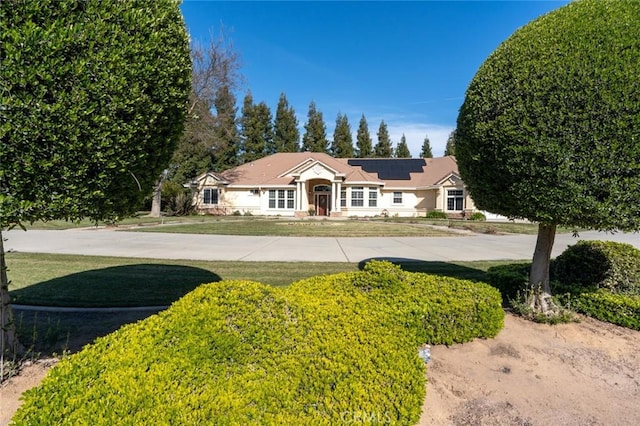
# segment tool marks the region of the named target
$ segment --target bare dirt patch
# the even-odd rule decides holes
[[[508,314],[505,319],[505,327],[495,339],[479,340],[460,345],[431,347],[432,359],[428,368],[427,394],[420,425],[640,425],[640,332],[582,317],[582,322],[552,326],[532,323]]]
[[[565,425],[639,425],[640,419],[640,332],[619,327],[587,318],[578,323],[551,326],[532,323],[508,314],[505,319],[505,327],[495,339],[479,340],[460,345],[432,347],[428,373],[427,393],[420,425],[524,425],[530,426]],[[38,384],[55,361],[49,359],[26,365],[19,375],[0,385],[0,425],[6,425],[19,405],[22,392]]]

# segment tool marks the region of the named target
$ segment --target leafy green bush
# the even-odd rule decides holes
[[[640,250],[628,244],[606,241],[580,241],[576,244],[569,247],[552,262],[552,272],[554,279],[563,285],[579,285],[585,287],[593,287],[609,289],[614,292],[629,294],[640,294]]]
[[[468,220],[475,221],[486,221],[486,217],[483,213],[479,212],[474,212],[469,216]]]
[[[425,217],[428,219],[448,219],[448,216],[444,212],[436,210],[431,211],[427,212]]]
[[[120,424],[124,419],[130,424],[266,424],[338,424],[357,415],[395,424],[415,424],[419,419],[424,398],[424,364],[416,352],[420,343],[450,343],[496,335],[502,326],[503,316],[498,292],[484,284],[403,271],[387,262],[371,262],[360,272],[313,277],[282,288],[272,288],[255,282],[227,281],[203,285],[176,302],[167,310],[138,323],[126,326],[60,362],[40,385],[25,394],[25,402],[13,419],[16,424]]]
[[[189,190],[185,189],[182,185],[172,181],[165,181],[162,187],[162,205],[164,210],[168,215],[175,216],[184,216],[192,214],[195,212],[195,205],[193,204],[193,200]]]
[[[591,317],[614,324],[637,330],[640,330],[640,296],[636,295],[615,294],[605,289],[601,289],[595,292],[585,292],[571,298],[571,307],[575,310]]]
[[[529,272],[531,267],[531,263],[516,263],[512,264],[500,265],[491,267],[487,270],[486,277],[487,282],[499,290],[502,295],[505,302],[516,299],[519,294],[523,294],[529,290]]]
[[[374,261],[366,264],[363,271],[341,276],[340,284],[348,288],[355,287],[364,291],[372,302],[377,315],[386,314],[377,321],[388,320],[387,328],[397,327],[399,323],[403,328],[402,332],[412,337],[414,344],[448,344],[465,342],[478,337],[494,337],[503,326],[504,312],[501,306],[500,293],[486,284],[446,277],[402,271],[400,267],[387,262]],[[313,278],[292,284],[288,293],[301,297],[308,295],[319,298],[335,290],[337,283],[328,281],[323,284]]]

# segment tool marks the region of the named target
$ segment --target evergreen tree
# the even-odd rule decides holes
[[[354,155],[352,135],[350,125],[347,116],[338,113],[331,149],[331,154],[337,158],[350,158]]]
[[[29,1],[0,1],[1,88],[0,109],[0,363],[22,357],[10,302],[2,230],[24,223],[60,219],[73,221],[89,218],[94,221],[113,220],[135,214],[166,168],[183,130],[191,83],[191,61],[189,56],[188,37],[178,3],[170,0],[147,2],[113,1],[58,1],[49,2]]]
[[[374,148],[374,156],[377,158],[391,158],[393,153],[392,145],[388,131],[387,126],[382,120],[377,133],[378,141]]]
[[[263,156],[270,155],[277,152],[277,148],[274,140],[273,117],[270,109],[265,102],[260,102],[256,107],[256,115],[259,132],[264,142],[264,147]]]
[[[250,92],[245,97],[243,105],[241,122],[242,132],[242,142],[243,148],[241,157],[244,162],[250,162],[264,157],[275,152],[275,147],[273,139],[273,130],[271,113],[266,103],[261,102],[257,105],[253,103],[253,98]]]
[[[538,224],[538,234],[530,270],[528,287],[537,289],[527,296],[523,305],[533,310],[533,316],[558,314],[559,309],[551,298],[550,259],[558,226],[599,230],[640,231],[640,172],[637,163],[640,152],[640,91],[638,87],[638,70],[640,66],[640,1],[618,1],[582,0],[573,2],[539,18],[518,30],[486,59],[470,83],[458,116],[454,142],[460,172],[477,208],[513,218],[523,218]]]
[[[254,109],[253,98],[250,90],[245,96],[243,102],[243,106],[241,110],[240,126],[241,132],[241,146],[239,163],[242,164],[256,158],[248,159],[252,154],[248,156],[248,152],[254,153],[255,149],[255,138],[253,137],[254,119]]]
[[[328,152],[328,142],[326,136],[326,126],[323,120],[322,112],[317,111],[315,103],[312,101],[309,107],[308,116],[308,120],[304,127],[305,127],[305,133],[302,140],[302,151],[319,152]]]
[[[454,129],[450,134],[447,140],[444,155],[447,156],[455,156],[455,150],[456,134],[456,130]]]
[[[422,146],[422,150],[420,156],[422,158],[433,158],[433,155],[431,145],[428,136],[425,136],[425,138]]]
[[[215,126],[215,118],[211,111],[207,106],[207,102],[198,102],[193,104],[189,116],[186,120],[185,130],[181,138],[171,159],[170,166],[170,180],[177,183],[182,184],[194,178],[201,173],[214,168],[214,163],[212,162],[211,149],[215,142],[214,132]]]
[[[284,93],[281,93],[276,112],[274,128],[274,141],[277,152],[297,152],[300,150],[299,143],[300,136],[298,128],[298,122],[293,107],[290,107]]]
[[[368,128],[368,125],[364,113],[360,120],[358,129],[357,133],[356,150],[355,154],[357,158],[367,158],[372,157],[373,153],[372,142]]]
[[[214,136],[214,148],[212,152],[213,157],[214,169],[219,172],[236,166],[238,161],[239,146],[240,142],[238,131],[236,114],[237,114],[236,100],[228,85],[225,85],[218,90],[214,103],[216,111],[216,118],[213,130]]]
[[[411,158],[411,155],[407,144],[405,135],[403,134],[401,138],[401,140],[398,144],[395,151],[395,158]]]

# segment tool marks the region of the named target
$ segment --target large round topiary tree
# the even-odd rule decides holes
[[[456,139],[456,154],[461,174],[476,205],[480,208],[514,218],[524,218],[540,223],[530,276],[531,285],[542,285],[543,294],[530,300],[533,307],[548,311],[549,279],[549,261],[557,225],[564,225],[603,230],[639,230],[640,224],[640,1],[579,0],[545,15],[518,30],[492,53],[478,70],[469,87],[458,117]]]
[[[177,0],[130,0],[124,1],[78,0],[2,0],[0,4],[0,170],[0,230],[25,222],[53,219],[112,219],[134,212],[164,168],[182,131],[191,75],[188,38]],[[2,250],[2,330],[1,341],[3,349],[13,349],[16,342],[12,334],[4,256]]]

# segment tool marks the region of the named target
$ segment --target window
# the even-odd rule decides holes
[[[294,200],[294,190],[269,190],[269,208],[273,209],[277,208],[278,209],[293,209],[295,201]]]
[[[364,205],[364,187],[352,187],[351,192],[351,206],[354,207],[363,207]]]
[[[464,207],[464,195],[463,190],[447,190],[447,211],[462,211]]]
[[[340,203],[341,207],[346,207],[347,203],[347,200],[346,189],[342,189],[341,191],[340,198]]]
[[[203,191],[203,203],[206,204],[217,205],[218,203],[218,189],[216,188],[205,188]]]
[[[403,196],[402,192],[394,192],[393,195],[393,204],[402,204],[403,200],[402,201]]]
[[[368,206],[371,207],[377,207],[377,188],[373,187],[369,188],[369,195]]]
[[[260,195],[260,190],[258,189],[251,189],[250,192],[251,195]]]

